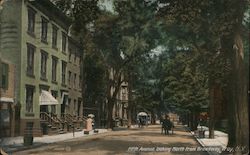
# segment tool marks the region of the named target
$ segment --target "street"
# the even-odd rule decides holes
[[[58,155],[62,154],[71,155],[85,154],[92,155],[121,155],[128,154],[153,155],[157,154],[162,155],[168,154],[170,155],[174,154],[197,155],[207,155],[207,152],[202,152],[192,151],[192,149],[195,149],[200,146],[191,134],[181,125],[177,125],[174,130],[174,134],[167,135],[161,134],[161,129],[160,125],[154,125],[146,127],[126,130],[125,129],[116,131],[109,132],[102,134],[85,137],[77,138],[70,140],[58,143],[52,144],[29,150],[13,153],[16,155],[30,154],[35,155],[39,154],[44,155]],[[185,149],[185,151],[182,150]]]

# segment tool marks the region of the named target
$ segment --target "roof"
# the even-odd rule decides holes
[[[72,20],[68,17],[58,8],[49,0],[35,0],[33,1],[29,1],[30,5],[31,4],[47,16],[52,20],[56,22],[59,25],[67,31],[72,22]]]

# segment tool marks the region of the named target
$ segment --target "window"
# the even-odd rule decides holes
[[[41,71],[40,69],[41,77],[42,79],[46,79],[46,78],[47,74],[46,76],[47,72],[46,74],[47,68],[47,59],[48,55],[45,51],[41,51]]]
[[[74,63],[76,63],[77,55],[77,51],[75,51],[74,59]]]
[[[71,71],[69,71],[68,74],[68,85],[70,88],[71,84]]]
[[[8,64],[2,63],[1,66],[1,74],[2,72],[1,79],[1,83],[0,84],[1,88],[6,89],[8,88],[8,76],[9,68]]]
[[[79,79],[79,89],[81,89],[82,85],[82,78],[80,74]]]
[[[62,52],[66,53],[66,34],[64,33],[62,33]]]
[[[34,86],[26,85],[26,112],[32,113],[33,111],[33,98],[34,90]]]
[[[76,88],[76,78],[77,76],[75,72],[74,77],[74,88]]]
[[[54,25],[53,24],[52,33],[52,46],[53,48],[57,48],[57,34],[58,28]]]
[[[51,112],[52,114],[56,114],[56,105],[51,105]]]
[[[76,114],[77,110],[77,102],[74,98],[74,114]]]
[[[122,86],[122,100],[126,100],[126,96],[128,94],[126,93],[127,91],[125,86]]]
[[[58,91],[52,90],[51,91],[52,96],[56,99],[58,96]]]
[[[57,77],[57,64],[58,58],[57,58],[53,56],[52,57],[52,82],[56,82],[57,80],[56,81]]]
[[[65,61],[62,61],[62,84],[65,85],[66,83],[65,84],[66,80],[65,82],[66,74],[66,65],[67,65]]]
[[[82,56],[79,56],[79,66],[83,65],[82,64]]]
[[[29,44],[27,44],[27,74],[33,76],[34,76],[34,57],[35,47],[33,45]]]
[[[72,104],[71,103],[71,98],[68,98],[68,105]]]
[[[42,27],[41,40],[46,43],[47,43],[47,36],[48,24],[48,20],[42,17],[42,26],[41,24]]]
[[[35,13],[37,13],[33,10],[34,9],[28,8],[28,32],[32,34],[34,34],[35,30]]]
[[[73,49],[69,48],[69,62],[71,62],[72,50]]]

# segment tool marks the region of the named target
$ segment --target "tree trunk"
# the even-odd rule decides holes
[[[191,130],[191,119],[192,121],[191,117],[191,113],[190,111],[187,115],[188,120],[187,121],[188,126]]]
[[[190,118],[191,122],[190,123],[191,127],[190,125],[191,131],[193,131],[197,129],[196,126],[197,128],[196,123],[197,125],[196,116],[196,112],[193,110],[192,109],[191,116],[191,120]]]
[[[114,103],[112,101],[108,101],[107,108],[108,106],[108,111],[107,124],[107,128],[112,129],[113,129],[114,126],[113,121],[113,111]]]
[[[154,126],[156,123],[156,119],[154,111],[151,111],[151,122]]]
[[[247,81],[245,71],[246,73],[244,62],[244,58],[243,45],[242,40],[240,35],[240,31],[236,31],[233,35],[222,38],[222,48],[223,52],[225,52],[227,57],[227,61],[229,64],[227,87],[228,114],[229,114],[228,124],[229,130],[229,140],[228,145],[231,147],[246,147],[248,151],[249,141],[249,123],[248,112],[247,89]],[[244,152],[243,150],[239,152]]]
[[[108,98],[107,98],[108,113],[107,124],[108,128],[114,129],[112,128],[114,127],[113,120],[113,111],[114,105],[117,99],[116,97],[117,97],[118,92],[119,92],[122,81],[121,80],[121,74],[120,72],[116,72],[114,73],[113,71],[114,76],[112,78],[114,79],[109,79],[109,78],[107,79],[111,82],[109,82],[109,86],[107,90],[107,94]],[[109,70],[107,70],[108,74],[109,76]],[[113,92],[112,93],[112,88],[114,88]],[[112,84],[116,83],[115,84],[115,85]]]
[[[131,75],[132,77],[131,73],[128,73],[128,114],[127,112],[128,116],[128,128],[131,128],[132,122],[132,105],[133,107],[132,103],[133,105],[132,96],[132,81],[131,77],[132,79]]]
[[[210,99],[209,106],[209,138],[214,138],[214,132],[215,118],[215,114],[214,103],[215,105],[214,101],[215,103],[214,95],[215,97],[214,92],[214,83],[212,83],[211,85],[210,83],[209,90],[209,95]]]

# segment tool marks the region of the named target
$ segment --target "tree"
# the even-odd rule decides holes
[[[119,19],[118,23],[120,28],[120,32],[122,37],[120,47],[125,59],[129,60],[129,63],[125,67],[127,72],[125,73],[128,75],[129,83],[132,83],[133,79],[133,73],[135,73],[136,67],[135,62],[140,61],[140,56],[151,51],[151,49],[155,48],[158,39],[161,38],[161,34],[159,30],[160,24],[155,17],[156,7],[157,3],[155,2],[143,0],[144,1],[133,1],[135,0],[121,1],[118,0],[114,2],[115,10],[118,15]],[[128,126],[131,127],[131,118],[133,106],[134,106],[130,96],[129,100],[128,111]],[[133,91],[133,87],[131,84],[129,87],[129,92]]]
[[[223,67],[226,71],[225,79],[228,79],[224,82],[227,98],[229,119],[229,146],[244,146],[248,147],[249,127],[248,117],[247,92],[247,82],[244,75],[244,59],[242,39],[242,35],[243,29],[242,25],[243,17],[248,2],[243,0],[239,1],[234,0],[229,2],[224,0],[218,1],[201,1],[191,0],[183,2],[184,1],[177,1],[175,2],[171,1],[159,1],[165,4],[162,11],[167,15],[167,20],[173,20],[178,21],[196,33],[200,33],[202,28],[206,28],[210,31],[204,31],[203,35],[211,35],[215,37],[208,37],[211,38],[217,38],[221,47],[220,51],[225,62]],[[210,46],[205,41],[204,45],[208,47]],[[210,51],[218,51],[216,50],[207,50]],[[210,21],[208,22],[204,22],[204,20]],[[207,26],[203,25],[206,23]],[[243,151],[249,150],[247,149]]]
[[[191,130],[195,130],[197,126],[198,122],[198,116],[199,112],[201,112],[203,107],[208,105],[208,79],[206,75],[202,73],[202,72],[197,64],[195,54],[190,51],[180,51],[172,58],[166,60],[165,65],[165,76],[164,87],[166,100],[169,107],[174,106],[179,108],[177,109],[188,109],[191,113],[191,120],[190,124]]]
[[[155,116],[157,113],[158,108],[161,101],[160,96],[160,91],[159,78],[156,73],[157,73],[157,64],[159,60],[158,56],[155,56],[153,50],[151,53],[143,55],[140,62],[137,62],[135,70],[136,70],[133,83],[133,88],[135,92],[134,99],[134,106],[137,110],[138,111],[145,111],[152,114],[151,115],[152,119],[152,123],[155,123]]]

